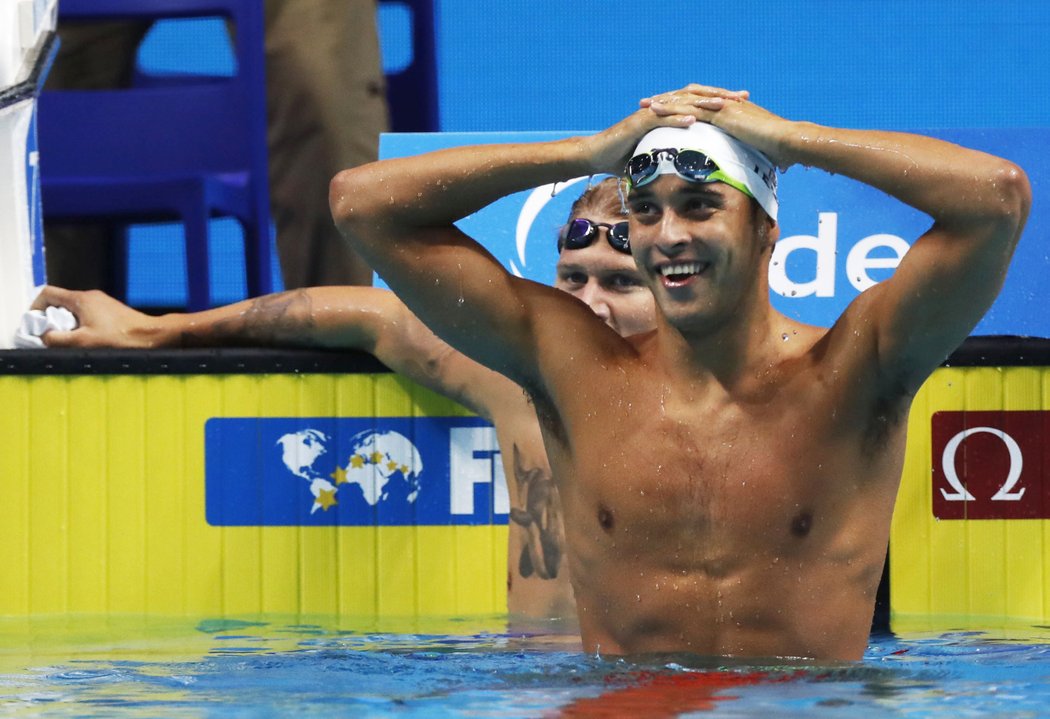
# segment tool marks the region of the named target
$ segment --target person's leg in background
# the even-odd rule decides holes
[[[328,184],[337,171],[377,159],[379,134],[389,127],[374,0],[266,0],[266,36],[271,203],[277,231],[277,243],[285,288],[326,285],[371,284],[373,272],[336,232],[328,205]]]
[[[45,84],[45,90],[60,89],[92,90],[125,87],[130,84],[137,48],[149,27],[149,22],[106,22],[88,24],[60,23],[58,29],[60,44],[58,54]],[[70,224],[49,222],[44,227],[47,280],[52,284],[72,289],[102,289],[123,299],[125,283],[123,264],[114,261],[123,255],[117,246],[120,229],[105,223]],[[46,164],[46,151],[41,157]]]

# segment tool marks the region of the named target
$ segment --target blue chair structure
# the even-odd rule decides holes
[[[399,0],[390,4],[403,6],[411,13],[410,24],[412,61],[400,71],[386,75],[387,95],[390,116],[390,124],[392,132],[435,132],[439,130],[439,104],[437,80],[434,13],[433,0]]]
[[[125,223],[179,220],[185,227],[187,310],[198,310],[210,307],[209,219],[220,216],[237,218],[243,228],[247,295],[256,296],[273,291],[269,204],[264,63],[264,27],[261,0],[60,0],[61,19],[87,21],[225,17],[234,25],[236,73],[229,77],[180,77],[124,89],[42,92],[37,105],[43,212],[49,220],[69,221],[118,218]]]

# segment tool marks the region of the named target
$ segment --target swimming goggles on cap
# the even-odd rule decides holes
[[[658,175],[672,173],[690,182],[723,182],[751,197],[755,197],[745,184],[723,172],[711,157],[699,150],[664,148],[636,155],[629,160],[625,168],[625,174],[629,189],[642,186],[654,180]]]
[[[605,228],[607,241],[615,249],[626,254],[631,254],[628,233],[628,221],[613,224],[594,222],[584,218],[575,218],[563,227],[559,235],[557,247],[559,252],[564,249],[575,250],[591,246],[599,234],[600,228]]]

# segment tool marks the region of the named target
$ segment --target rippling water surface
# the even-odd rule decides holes
[[[582,654],[574,637],[547,631],[508,631],[499,618],[432,621],[287,620],[272,618],[245,621],[67,618],[0,621],[0,715],[63,717],[234,717],[281,716],[416,717],[564,717],[787,716],[844,717],[869,716],[1050,717],[1050,627],[1015,626],[980,630],[955,623],[951,632],[918,627],[874,639],[862,663],[818,664],[781,660],[739,662],[684,655],[610,659]]]

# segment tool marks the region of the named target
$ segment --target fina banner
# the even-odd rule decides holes
[[[266,418],[211,418],[205,424],[205,487],[206,519],[211,526],[334,526],[481,525],[508,523],[509,501],[496,434],[491,424],[477,417],[430,417]]]
[[[781,236],[770,267],[770,283],[776,309],[801,321],[820,326],[830,326],[859,292],[890,276],[908,248],[931,224],[927,216],[878,191],[850,179],[796,166],[779,177]],[[1000,297],[974,331],[974,335],[1017,335],[1050,337],[1050,312],[1045,311],[1049,296],[1050,258],[1045,239],[1050,227],[1050,213],[1041,201],[1050,187],[1050,165],[1044,148],[1050,147],[1050,129],[961,129],[918,132],[1010,159],[1025,169],[1030,178],[1035,199],[1028,222]],[[557,231],[567,218],[571,203],[585,187],[588,177],[510,195],[457,223],[491,252],[513,273],[542,283],[554,282]],[[591,132],[518,132],[490,133],[385,134],[380,139],[381,158],[403,157],[460,145],[554,140]]]

